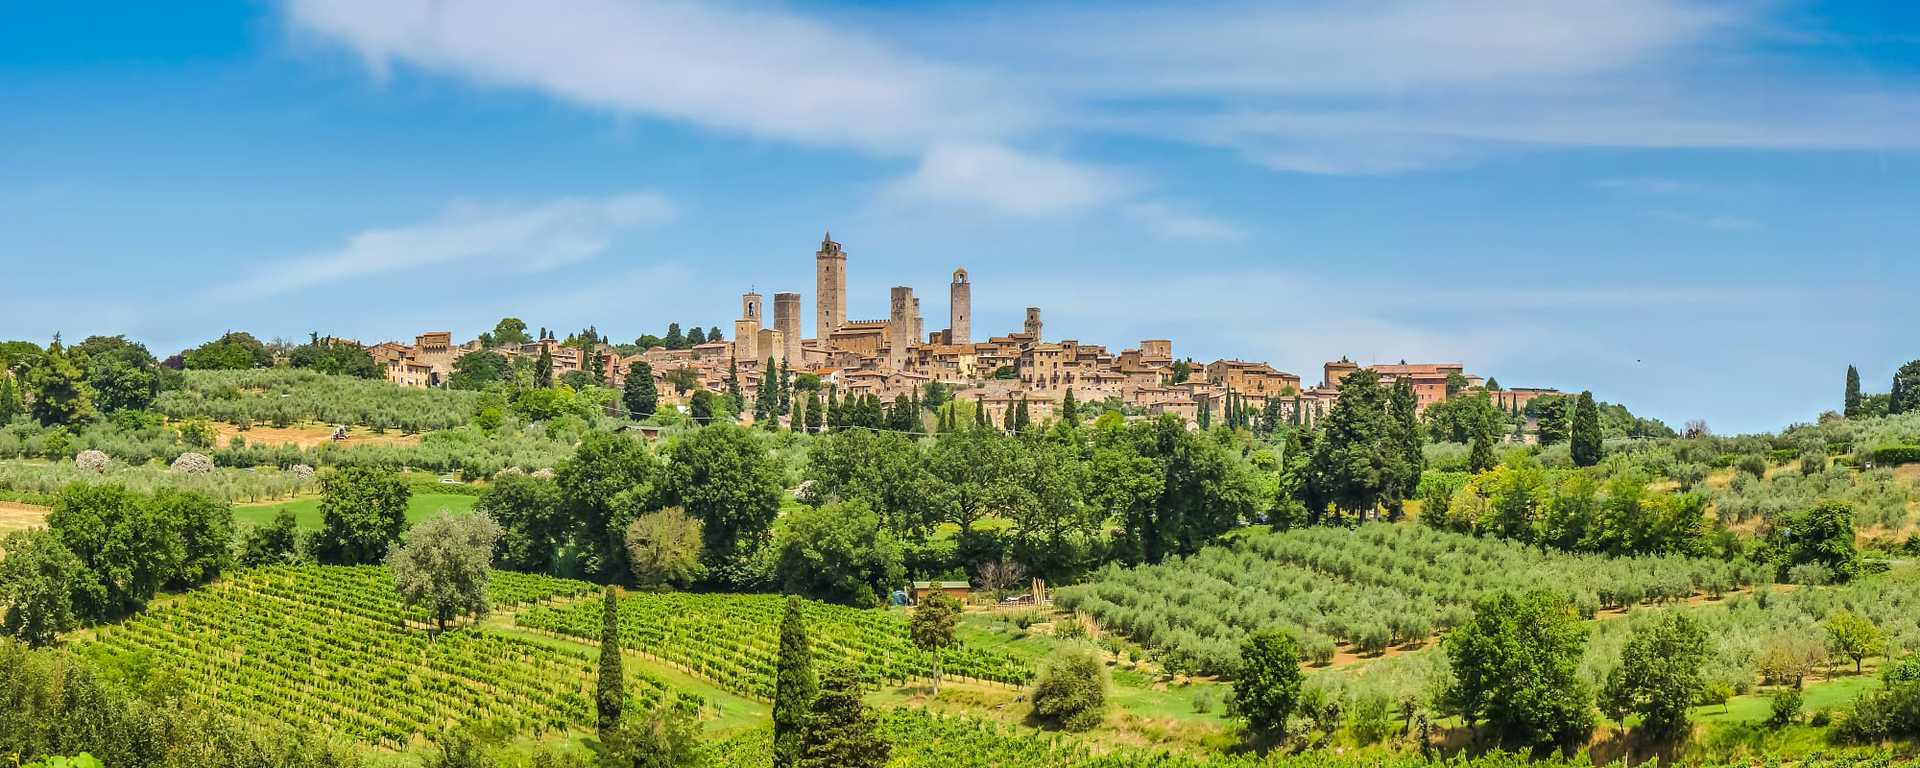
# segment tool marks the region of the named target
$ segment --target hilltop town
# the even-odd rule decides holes
[[[597,372],[607,387],[622,388],[629,373],[645,362],[665,403],[684,404],[696,387],[719,393],[735,382],[746,399],[753,399],[769,374],[812,375],[844,397],[916,397],[930,384],[941,384],[984,409],[992,424],[1000,424],[1009,410],[1024,402],[1032,418],[1043,421],[1053,416],[1070,391],[1079,402],[1110,401],[1141,415],[1173,414],[1199,426],[1223,415],[1228,403],[1299,424],[1310,424],[1328,414],[1344,378],[1364,366],[1347,359],[1325,362],[1316,383],[1262,361],[1223,359],[1202,363],[1176,357],[1171,339],[1146,339],[1115,354],[1106,345],[1045,337],[1041,307],[1027,307],[1022,329],[976,341],[973,334],[972,285],[967,269],[955,267],[948,288],[947,327],[929,332],[913,286],[891,287],[886,319],[850,319],[847,311],[849,253],[827,232],[815,253],[814,337],[803,336],[804,296],[796,292],[774,293],[770,324],[763,294],[743,293],[730,340],[712,337],[679,349],[661,345],[627,351],[604,340],[567,343],[546,332],[526,343],[497,344],[481,337],[456,345],[449,331],[418,334],[412,345],[388,341],[369,348],[390,382],[413,387],[435,386],[448,380],[460,355],[486,349],[510,358],[548,356],[555,376],[574,371]],[[1386,383],[1410,382],[1420,411],[1465,391],[1485,391],[1499,410],[1518,415],[1535,398],[1560,392],[1544,388],[1501,388],[1495,380],[1468,371],[1462,362],[1399,363],[1366,365]]]

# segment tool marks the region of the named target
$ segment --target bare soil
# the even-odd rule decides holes
[[[19,530],[42,526],[49,509],[37,506],[12,502],[0,501],[0,535]]]
[[[322,424],[303,424],[286,427],[255,426],[243,432],[232,424],[218,423],[213,425],[216,432],[216,445],[224,446],[235,436],[242,436],[249,445],[292,445],[302,448],[311,448],[332,442],[333,426]],[[406,435],[396,432],[376,434],[366,427],[351,427],[345,440],[337,441],[341,446],[374,445],[418,445],[420,435]]]

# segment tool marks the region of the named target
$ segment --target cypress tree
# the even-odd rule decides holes
[[[1023,396],[1019,401],[1016,411],[1015,430],[1018,433],[1024,433],[1029,429],[1030,421],[1028,407],[1026,398]]]
[[[21,412],[21,404],[11,375],[4,371],[0,371],[0,426],[5,425]]]
[[[544,345],[542,345],[540,354],[535,363],[534,369],[536,386],[543,388],[550,388],[554,385],[553,362],[549,349]]]
[[[801,598],[789,595],[787,599],[781,626],[772,717],[774,726],[774,768],[791,768],[799,764],[803,733],[819,692],[808,635],[801,611]]]
[[[1492,470],[1497,463],[1493,448],[1493,426],[1483,413],[1474,429],[1469,461],[1469,471],[1476,474]]]
[[[1018,426],[1016,421],[1017,415],[1013,402],[1010,400],[1008,405],[1003,415],[1003,431],[1010,433],[1017,433]]]
[[[984,427],[989,425],[987,413],[984,402],[984,395],[977,396],[975,426]]]
[[[838,402],[837,393],[837,387],[829,386],[823,421],[825,428],[830,430],[840,427],[842,416]]]
[[[1596,405],[1590,391],[1583,391],[1576,403],[1572,421],[1571,442],[1570,447],[1573,461],[1576,466],[1587,467],[1599,463],[1603,453],[1602,436]]]
[[[1860,378],[1855,366],[1849,365],[1846,371],[1843,413],[1846,417],[1852,418],[1858,415],[1861,402]]]
[[[811,709],[799,747],[798,768],[884,768],[890,757],[890,746],[878,733],[879,719],[862,700],[859,682],[852,670],[840,666],[829,672]]]
[[[597,727],[603,737],[619,726],[624,707],[625,693],[620,641],[617,588],[610,585],[604,588],[602,626],[596,695]]]
[[[1393,418],[1395,430],[1394,436],[1411,468],[1400,494],[1400,499],[1413,498],[1417,493],[1420,477],[1424,469],[1424,454],[1417,416],[1417,399],[1410,382],[1404,379],[1396,383],[1389,402],[1390,413]],[[1393,506],[1398,509],[1397,501]]]
[[[1078,404],[1072,388],[1069,386],[1063,398],[1061,408],[1061,418],[1070,426],[1079,426]]]
[[[819,433],[822,429],[824,421],[820,405],[820,401],[816,392],[808,392],[806,403],[806,428],[809,433]]]
[[[779,366],[779,414],[784,415],[790,414],[793,407],[797,404],[794,400],[791,373],[787,361],[781,360]]]
[[[744,411],[745,401],[739,379],[737,360],[730,360],[727,381],[727,395],[732,413],[736,415]]]
[[[650,364],[640,360],[628,369],[623,391],[623,404],[628,411],[630,418],[644,419],[653,414],[658,407],[658,393],[653,380]]]
[[[666,334],[663,340],[663,344],[666,348],[675,350],[688,348],[687,339],[683,335],[681,327],[678,323],[670,323]]]

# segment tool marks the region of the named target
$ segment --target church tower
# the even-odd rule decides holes
[[[1027,335],[1031,336],[1033,341],[1037,343],[1041,341],[1043,328],[1041,318],[1041,311],[1039,307],[1027,307],[1024,330]]]
[[[755,291],[741,295],[741,317],[735,321],[733,355],[735,361],[758,361],[762,352],[758,346],[759,337],[762,327],[763,297]]]
[[[824,237],[816,256],[816,337],[824,347],[834,331],[843,326],[847,322],[846,309],[846,256],[840,244],[831,240],[829,231]]]
[[[950,320],[949,324],[950,336],[948,343],[958,345],[971,344],[970,333],[971,314],[970,303],[970,286],[968,274],[964,268],[958,268],[953,273],[950,288]]]

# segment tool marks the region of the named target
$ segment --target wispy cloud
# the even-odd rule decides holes
[[[1765,225],[1760,221],[1749,217],[1721,214],[1698,214],[1679,211],[1661,209],[1649,211],[1648,215],[1660,220],[1685,225],[1723,232],[1751,232],[1763,229]]]
[[[1701,185],[1694,182],[1658,177],[1631,177],[1629,178],[1610,178],[1597,180],[1592,184],[1595,188],[1611,191],[1651,195],[1668,195],[1694,191],[1700,189]]]
[[[1147,201],[1128,205],[1125,210],[1130,217],[1142,223],[1147,229],[1160,237],[1170,239],[1204,241],[1230,241],[1243,239],[1248,235],[1244,229],[1226,220],[1182,209],[1166,203],[1155,201]]]
[[[1005,214],[1020,216],[1047,216],[1077,212],[1125,198],[1137,184],[1126,174],[1102,167],[1072,163],[1053,158],[1031,155],[994,145],[959,145],[933,147],[913,173],[889,185],[888,196],[906,203],[936,203],[983,207]]]
[[[589,259],[605,251],[619,232],[668,220],[675,214],[671,203],[652,193],[636,193],[596,199],[563,198],[521,208],[455,203],[431,220],[406,226],[365,230],[351,236],[339,247],[267,265],[249,277],[221,289],[221,296],[255,298],[425,267],[480,266],[507,271],[538,272]]]

